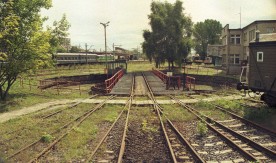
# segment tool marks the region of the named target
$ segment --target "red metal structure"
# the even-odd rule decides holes
[[[194,90],[195,88],[195,78],[194,77],[186,76],[186,80],[185,87],[189,89],[190,90],[192,89],[192,85]]]
[[[168,89],[170,85],[173,85],[174,87],[174,82],[176,82],[179,90],[180,86],[181,86],[181,80],[180,76],[169,76],[158,70],[152,69],[154,70],[152,70],[154,74],[160,78],[166,85],[167,86],[166,89]]]
[[[122,68],[121,70],[120,70],[110,78],[106,80],[105,79],[106,91],[108,93],[110,93],[112,89],[119,80],[124,74],[124,72]]]

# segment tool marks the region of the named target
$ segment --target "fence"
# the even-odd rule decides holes
[[[54,79],[56,80],[34,80],[30,78],[26,79],[22,78],[24,77],[19,77],[20,81],[20,85],[23,89],[26,84],[28,86],[30,91],[35,88],[35,89],[39,88],[41,92],[46,89],[51,88],[54,90],[56,90],[58,95],[59,95],[62,90],[69,90],[72,91],[70,92],[78,90],[81,96],[82,89],[81,91],[81,83],[79,82],[65,81]],[[78,88],[76,89],[68,88],[68,86],[77,86]],[[38,83],[40,84],[33,84],[33,82]]]
[[[153,73],[157,76],[165,83],[167,82],[167,80],[168,76],[162,72],[158,70],[154,69],[152,69]]]
[[[173,85],[174,88],[176,84],[178,88],[179,89],[181,85],[181,80],[180,76],[169,76],[158,70],[152,69],[154,70],[152,70],[154,74],[160,78],[166,85],[166,89],[167,89],[171,86],[169,85]]]
[[[186,76],[186,80],[185,87],[189,89],[190,90],[192,89],[192,85],[194,90],[195,90],[195,78],[194,77]]]
[[[110,92],[115,85],[124,74],[124,72],[122,68],[121,70],[120,70],[116,73],[110,78],[106,80],[105,79],[106,92],[109,93],[110,93]]]

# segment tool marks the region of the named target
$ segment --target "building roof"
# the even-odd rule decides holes
[[[276,41],[276,33],[270,33],[268,34],[260,34],[259,41],[260,42],[267,42]],[[257,41],[255,40],[257,39],[253,40],[253,42]]]
[[[248,27],[253,24],[264,23],[276,23],[276,20],[257,20],[253,22],[242,28],[242,30],[246,29]],[[230,31],[231,30],[241,30],[241,28],[231,29],[228,27]],[[227,26],[230,26],[228,25],[230,24],[226,24],[224,28]]]
[[[247,28],[248,27],[253,24],[264,23],[276,23],[276,20],[257,20],[253,22],[242,28],[243,30]]]

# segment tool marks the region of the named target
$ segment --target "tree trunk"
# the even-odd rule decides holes
[[[0,88],[0,96],[2,101],[6,100],[8,93],[11,87],[14,83],[16,81],[16,77],[12,78],[14,79],[10,79],[6,82],[9,82],[7,84],[7,88],[5,89],[3,89],[2,85]]]

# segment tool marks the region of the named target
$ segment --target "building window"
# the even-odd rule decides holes
[[[234,44],[240,44],[240,35],[231,35],[231,43]]]
[[[263,52],[257,52],[257,62],[263,62]]]
[[[251,40],[255,39],[255,29],[254,29],[250,31],[249,32],[249,41],[253,41]]]
[[[239,64],[240,56],[239,54],[230,54],[229,57],[229,63],[232,64],[236,65]]]
[[[273,27],[268,27],[267,29],[267,33],[273,33],[275,30],[275,28]]]

